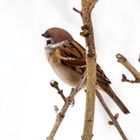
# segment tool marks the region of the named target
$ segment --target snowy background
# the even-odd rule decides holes
[[[76,40],[84,46],[84,39],[79,34],[82,23],[80,16],[71,9],[74,7],[81,9],[80,0],[72,0],[68,1],[64,0],[0,0],[0,86],[0,140],[44,140],[49,133],[53,125],[56,115],[52,106],[57,105],[60,109],[63,104],[62,100],[56,93],[56,91],[49,86],[49,81],[53,79],[59,81],[60,85],[64,90],[67,96],[71,88],[61,82],[53,72],[46,60],[44,53],[45,40],[41,35],[45,30],[51,27],[60,27],[64,28],[70,32]],[[95,40],[96,46],[97,48],[98,62],[104,70],[106,74],[112,82],[112,87],[129,109],[131,114],[127,115],[123,115],[113,102],[104,93],[104,96],[113,113],[119,112],[120,114],[119,121],[129,140],[138,140],[140,137],[140,86],[139,84],[121,83],[121,74],[125,73],[129,78],[133,78],[131,74],[120,64],[116,60],[115,56],[118,52],[124,54],[135,67],[140,70],[140,64],[137,60],[140,52],[140,0],[99,0],[99,1],[94,10],[93,18],[94,22]],[[84,111],[85,101],[85,95],[83,91],[75,98],[75,106],[69,109],[63,122],[54,140],[72,140],[70,139],[80,140],[83,130]],[[114,127],[107,124],[109,119],[98,100],[96,100],[96,112],[94,130],[94,140],[100,140],[104,139],[111,140],[121,140],[120,136]]]

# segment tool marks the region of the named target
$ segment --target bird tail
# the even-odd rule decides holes
[[[108,88],[104,88],[103,90],[107,93],[118,106],[124,114],[126,114],[130,113],[130,112],[126,106],[124,104],[118,97],[110,86],[108,84]]]

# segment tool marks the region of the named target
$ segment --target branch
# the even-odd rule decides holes
[[[98,1],[99,0],[89,0],[90,9],[89,12],[91,13],[95,5]]]
[[[90,5],[89,13],[91,13],[95,5],[98,1],[99,0],[89,0],[89,7]],[[82,12],[74,7],[73,6],[73,10],[78,13],[82,16]]]
[[[82,12],[77,9],[74,7],[73,6],[73,10],[81,15],[82,15]]]
[[[84,37],[85,37],[86,46],[88,47],[88,51],[86,55],[87,73],[87,86],[86,103],[85,118],[84,123],[84,127],[83,131],[82,140],[91,140],[93,135],[92,133],[93,129],[95,109],[95,105],[96,89],[96,54],[94,41],[94,37],[92,23],[91,16],[91,12],[94,6],[97,1],[98,0],[81,0],[82,8],[82,14],[81,14],[83,22],[82,30],[83,30],[80,34]]]
[[[122,77],[122,81],[125,82],[123,81],[127,82],[136,83],[140,83],[140,72],[137,71],[132,65],[133,64],[129,64],[131,63],[121,54],[117,54],[116,57],[118,62],[122,64],[126,69],[128,69],[129,72],[131,72],[135,79],[136,80],[128,80],[126,76],[123,74]]]
[[[69,98],[69,100],[66,100],[66,101],[63,106],[59,113],[57,114],[55,122],[53,127],[49,135],[46,139],[47,140],[53,140],[54,137],[59,127],[63,120],[68,109],[70,105],[70,101],[73,101],[76,95],[80,90],[82,86],[86,79],[86,70],[78,84],[77,85],[74,89],[74,90],[71,91]],[[53,87],[58,91],[60,90],[56,87],[59,85],[55,86],[51,86]]]
[[[57,81],[53,81],[53,79],[50,83],[51,86],[56,89],[58,94],[61,96],[64,101],[65,102],[66,102],[66,98],[63,93],[63,90],[60,90],[59,85],[58,87],[58,82]]]
[[[113,115],[106,104],[102,96],[98,90],[96,90],[96,95],[98,98],[103,107],[109,116],[112,121],[113,124],[116,128],[120,134],[123,139],[124,140],[128,140],[125,134],[119,124],[117,120],[118,116],[118,115],[117,113],[114,117]]]

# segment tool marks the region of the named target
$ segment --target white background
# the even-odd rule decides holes
[[[71,0],[69,1],[63,0],[0,0],[0,140],[45,140],[51,129],[56,115],[52,106],[57,105],[60,109],[63,104],[62,100],[56,93],[56,91],[49,86],[49,81],[53,79],[57,80],[63,88],[67,96],[71,88],[60,81],[53,72],[46,60],[44,53],[45,40],[41,35],[45,30],[51,27],[60,27],[64,28],[70,32],[76,40],[84,46],[84,39],[79,34],[82,23],[80,16],[71,9],[74,7],[80,9],[80,0]],[[100,0],[94,9],[93,20],[95,35],[95,41],[97,49],[98,62],[104,70],[106,74],[112,82],[112,87],[118,95],[124,102],[131,112],[129,115],[124,115],[106,95],[104,96],[113,113],[119,112],[120,114],[119,121],[129,140],[138,140],[140,137],[140,100],[140,84],[121,83],[121,74],[124,73],[131,79],[133,78],[129,72],[120,64],[116,60],[115,56],[118,52],[124,54],[135,67],[140,70],[140,64],[137,60],[140,52],[140,0]],[[69,109],[63,122],[54,140],[72,140],[70,139],[80,140],[83,129],[85,99],[85,92],[80,92],[75,100],[75,106]],[[96,112],[94,130],[94,140],[100,140],[104,139],[111,140],[121,140],[120,136],[114,127],[107,124],[109,119],[99,102],[96,99]]]

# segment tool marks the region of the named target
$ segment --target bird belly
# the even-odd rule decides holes
[[[76,72],[72,69],[71,68],[64,65],[59,62],[53,62],[57,60],[50,60],[50,64],[52,67],[54,71],[61,80],[67,84],[73,87],[75,87],[80,79],[81,77],[81,75],[80,74]]]

